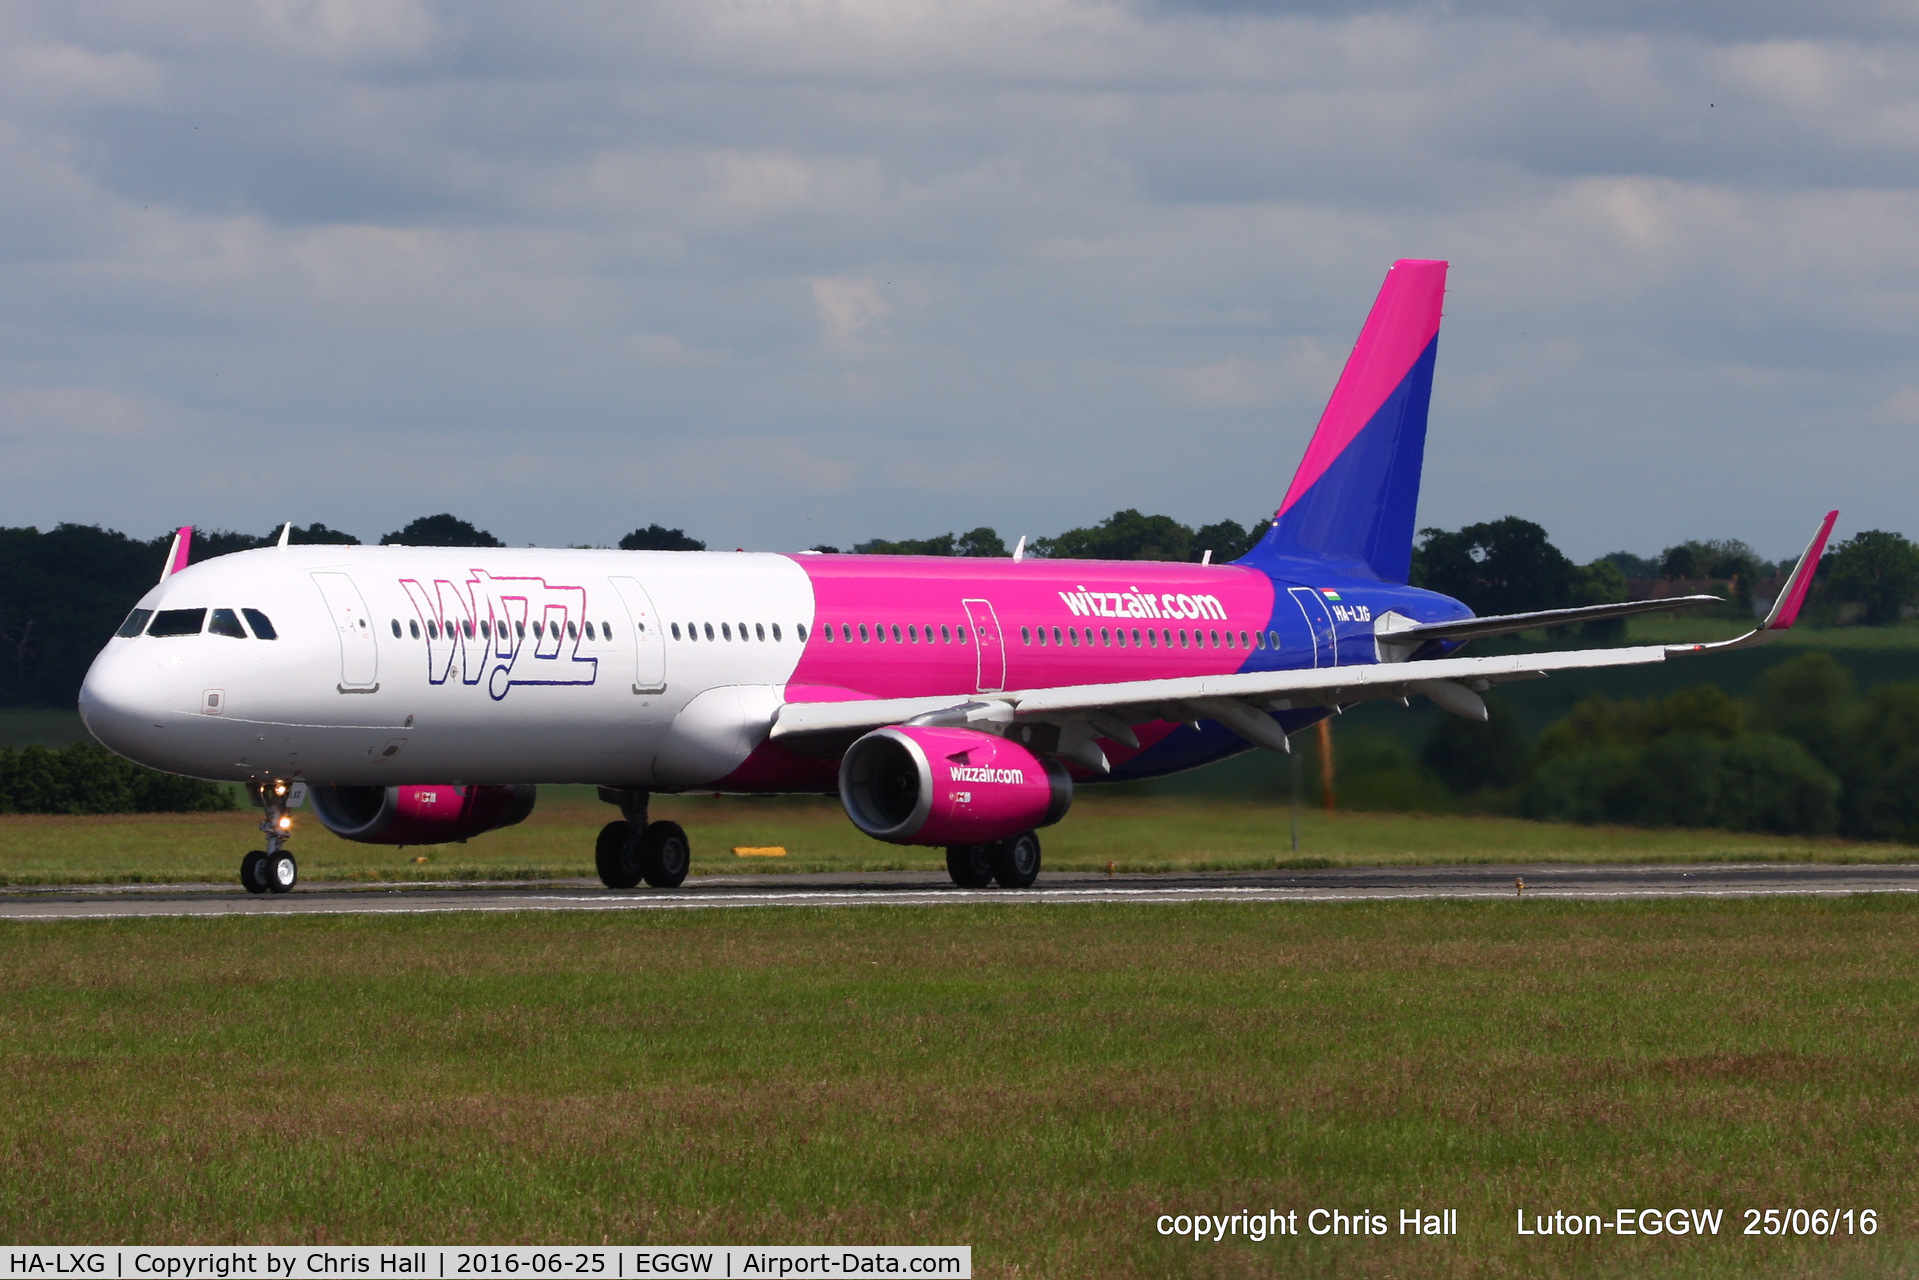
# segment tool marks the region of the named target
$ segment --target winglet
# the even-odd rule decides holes
[[[1817,566],[1839,513],[1835,510],[1828,513],[1780,592],[1760,629],[1766,631],[1790,629],[1797,617],[1812,583]]]
[[[1763,622],[1754,630],[1732,640],[1716,643],[1669,646],[1667,652],[1675,654],[1714,651],[1748,647],[1766,642],[1774,633],[1790,629],[1796,620],[1812,584],[1816,570],[1839,512],[1828,512],[1785,583]]]
[[[159,581],[164,581],[187,566],[192,535],[192,526],[183,526],[176,531],[160,576]]]
[[[280,533],[276,544],[278,548],[283,549],[289,545],[291,527],[293,527],[289,519],[284,525]]]

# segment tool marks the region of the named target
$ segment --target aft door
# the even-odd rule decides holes
[[[968,615],[975,638],[977,662],[977,691],[983,693],[1004,691],[1006,680],[1006,657],[999,626],[992,605],[987,600],[969,599],[962,602]]]
[[[348,575],[340,572],[314,572],[311,576],[324,598],[338,634],[341,654],[341,674],[338,687],[342,693],[377,691],[377,642],[371,618],[361,593]]]
[[[1331,667],[1337,665],[1337,637],[1331,617],[1324,600],[1318,591],[1311,588],[1297,587],[1290,589],[1290,594],[1300,609],[1313,642],[1315,655],[1314,667]]]
[[[636,647],[636,668],[632,689],[635,694],[658,693],[666,689],[664,631],[649,595],[636,580],[628,577],[612,577],[611,582],[626,608],[631,624]]]

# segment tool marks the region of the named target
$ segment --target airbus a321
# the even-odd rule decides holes
[[[249,891],[288,892],[297,882],[289,810],[303,792],[326,827],[348,840],[415,846],[465,839],[524,819],[541,783],[592,783],[619,812],[597,837],[596,870],[610,889],[678,887],[689,873],[689,838],[673,821],[648,821],[649,796],[682,791],[837,794],[851,823],[876,840],[945,848],[951,880],[964,887],[1029,887],[1041,870],[1040,829],[1065,817],[1079,783],[1163,776],[1252,748],[1287,751],[1288,736],[1364,699],[1425,697],[1451,713],[1483,719],[1490,686],[1565,670],[1643,664],[1761,642],[1794,622],[1837,513],[1828,514],[1760,627],[1735,641],[1470,657],[1459,651],[1474,639],[1696,603],[1701,596],[1479,618],[1458,600],[1407,585],[1447,263],[1408,259],[1392,266],[1275,516],[1254,549],[1230,564],[789,554],[286,545],[185,565],[190,529],[180,530],[164,573],[92,664],[79,700],[86,726],[108,748],[155,769],[246,784],[265,811],[264,847],[244,855],[240,877]]]

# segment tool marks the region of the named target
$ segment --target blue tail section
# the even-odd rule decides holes
[[[1447,263],[1409,259],[1395,264],[1386,279],[1285,498],[1265,538],[1239,562],[1270,570],[1283,560],[1333,561],[1345,572],[1403,584],[1409,569]]]

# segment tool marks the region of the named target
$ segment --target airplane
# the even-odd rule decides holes
[[[689,873],[691,845],[680,825],[647,818],[653,793],[835,793],[855,827],[880,841],[945,848],[950,879],[963,888],[1031,886],[1041,870],[1040,829],[1063,819],[1080,783],[1164,776],[1253,748],[1288,751],[1289,736],[1364,700],[1421,696],[1450,712],[1484,720],[1487,688],[1558,671],[1650,663],[1759,644],[1794,624],[1838,512],[1828,513],[1760,626],[1733,641],[1468,657],[1458,651],[1471,640],[1700,603],[1706,595],[1477,618],[1461,601],[1407,585],[1447,262],[1403,259],[1391,267],[1282,501],[1256,547],[1230,564],[1061,560],[1015,554],[1004,559],[856,555],[288,545],[229,554],[186,567],[191,527],[178,531],[165,570],[91,665],[78,704],[89,731],[114,752],[160,770],[245,784],[264,813],[265,847],[245,854],[240,879],[251,892],[289,892],[297,882],[290,811],[306,793],[320,822],[344,839],[406,846],[466,839],[525,819],[541,784],[590,783],[618,812],[596,839],[595,868],[609,889],[677,888]]]

